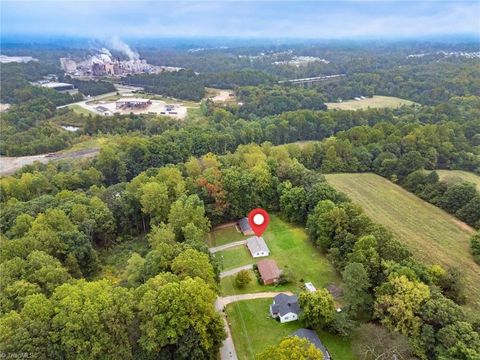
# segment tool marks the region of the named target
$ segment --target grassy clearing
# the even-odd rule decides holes
[[[465,181],[473,183],[476,185],[478,191],[480,191],[480,176],[470,172],[458,170],[436,170],[440,178],[440,180],[445,181],[452,184],[459,182]]]
[[[71,104],[73,105],[69,105],[68,108],[72,109],[75,113],[87,116],[92,115],[99,115],[94,112],[88,110],[81,106],[76,104]]]
[[[255,359],[257,355],[268,347],[279,343],[281,339],[290,335],[298,329],[304,326],[298,321],[282,324],[269,316],[269,306],[273,300],[269,299],[255,299],[257,300],[242,301],[231,304],[227,306],[227,317],[232,330],[232,334],[238,358],[242,360],[247,359]],[[347,360],[354,359],[351,349],[351,344],[349,339],[343,339],[320,331],[319,336],[331,353],[334,359],[338,359]]]
[[[254,260],[245,246],[239,246],[234,248],[229,249],[215,253],[215,257],[220,258],[223,265],[223,270],[229,270],[241,266],[256,262]]]
[[[405,105],[409,106],[416,104],[415,102],[395,97],[383,96],[376,96],[376,95],[371,98],[366,98],[358,101],[356,100],[349,100],[339,103],[326,103],[328,109],[351,110],[356,110],[372,108],[396,108]]]
[[[253,271],[249,271],[252,281],[244,287],[245,288],[240,289],[235,286],[235,276],[229,276],[221,279],[221,285],[222,295],[225,296],[240,294],[244,294],[262,292],[272,292],[287,291],[298,292],[302,284],[297,282],[283,285],[263,285],[258,282]]]
[[[277,216],[272,215],[270,221],[269,227],[263,236],[270,250],[270,255],[268,258],[275,260],[280,269],[289,270],[293,273],[296,281],[293,283],[279,287],[258,285],[254,279],[244,290],[236,289],[233,284],[234,276],[224,278],[221,282],[223,295],[248,292],[275,291],[289,290],[298,291],[302,282],[312,282],[317,288],[324,287],[331,283],[339,283],[340,279],[329,261],[314,246],[309,239],[303,228],[289,224],[285,222]],[[228,253],[228,264],[229,268],[233,268],[252,263],[256,263],[258,259],[253,259],[248,252],[245,246],[241,246],[221,253]],[[227,256],[224,257],[225,270],[227,270]]]
[[[130,258],[133,252],[137,252],[144,257],[149,250],[149,244],[145,237],[139,237],[128,240],[118,244],[110,248],[101,248],[98,252],[99,261],[101,265],[101,269],[97,275],[97,279],[106,278],[116,282],[126,267],[128,259]]]
[[[236,229],[235,225],[234,225],[223,228],[215,229],[210,232],[208,236],[208,247],[214,247],[226,244],[237,241],[246,239],[246,237]]]
[[[400,187],[375,174],[332,174],[326,176],[327,181],[336,188],[345,193],[355,202],[359,203],[373,220],[389,228],[404,243],[409,247],[416,258],[428,264],[433,264],[437,263],[446,267],[458,267],[464,275],[468,306],[474,309],[480,309],[480,268],[472,259],[469,247],[469,239],[473,231],[470,227],[442,210],[424,201]]]

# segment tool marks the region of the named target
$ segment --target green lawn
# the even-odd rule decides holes
[[[215,257],[220,258],[223,265],[223,270],[229,270],[241,266],[253,263],[255,262],[245,245],[221,251],[214,254]]]
[[[277,291],[299,291],[299,284],[297,282],[283,285],[263,285],[258,282],[253,271],[249,271],[252,281],[244,287],[245,288],[240,289],[235,286],[235,276],[231,276],[221,279],[221,283],[222,295],[225,296],[237,294],[243,294],[260,292]]]
[[[229,323],[232,330],[232,334],[238,358],[242,360],[249,359],[253,360],[257,355],[268,347],[279,343],[281,339],[290,335],[298,329],[302,327],[302,323],[298,321],[282,324],[269,316],[269,306],[273,300],[269,299],[255,299],[257,300],[241,301],[228,305],[226,310]],[[318,335],[329,351],[334,359],[349,360],[354,359],[351,349],[350,340],[330,335],[322,332]]]
[[[90,111],[79,105],[75,104],[71,105],[70,105],[67,107],[71,109],[76,113],[81,114],[86,116],[91,115],[99,115],[94,112]]]
[[[309,239],[303,228],[286,223],[277,216],[271,214],[270,224],[263,236],[270,250],[270,255],[268,258],[276,260],[277,264],[280,269],[287,269],[292,271],[297,282],[282,287],[264,286],[257,284],[255,280],[250,283],[246,289],[240,290],[236,289],[233,285],[233,276],[222,279],[221,284],[223,294],[228,295],[239,293],[269,291],[294,290],[298,291],[302,281],[305,282],[311,282],[318,288],[324,287],[331,283],[340,283],[340,278],[336,274],[334,268],[324,255],[319,252],[313,245]],[[252,263],[258,262],[258,259],[252,259],[245,247],[238,247],[220,253],[224,254],[224,268],[225,270]]]
[[[405,105],[409,106],[417,103],[416,102],[395,97],[383,96],[374,96],[371,98],[367,98],[360,100],[349,100],[338,103],[326,103],[328,109],[351,110],[355,110],[373,108],[396,108]]]
[[[464,181],[470,182],[476,185],[477,190],[480,191],[480,176],[470,172],[458,170],[436,170],[440,178],[440,180],[445,181],[448,183],[454,183]]]
[[[228,227],[219,229],[215,229],[210,232],[207,239],[209,247],[214,247],[241,240],[244,240],[248,237],[237,231],[235,225],[233,225]]]
[[[331,174],[326,176],[327,181],[336,188],[345,193],[355,202],[361,205],[367,214],[376,222],[385,226],[398,236],[396,237],[409,247],[416,258],[428,264],[439,264],[445,267],[457,267],[462,271],[466,288],[467,304],[478,311],[480,307],[480,266],[473,261],[470,251],[469,239],[474,230],[469,227],[444,211],[422,200],[413,194],[385,179],[375,174]]]

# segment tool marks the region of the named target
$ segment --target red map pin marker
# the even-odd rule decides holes
[[[259,208],[256,208],[251,211],[248,216],[248,221],[250,225],[250,226],[256,235],[260,237],[263,234],[267,227],[269,222],[269,216],[267,212],[263,209]]]

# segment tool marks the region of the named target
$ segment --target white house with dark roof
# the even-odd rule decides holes
[[[253,258],[264,257],[269,256],[269,249],[264,240],[263,237],[260,237],[254,236],[247,239],[247,243],[246,244]]]
[[[294,337],[296,336],[302,339],[306,339],[310,342],[319,350],[323,353],[324,360],[331,360],[331,356],[330,354],[319,338],[315,331],[309,329],[301,328],[292,334],[291,336]]]
[[[270,306],[270,313],[272,317],[279,319],[281,323],[289,322],[293,321],[298,320],[299,315],[300,311],[300,307],[298,303],[298,297],[295,295],[289,295],[282,293],[275,296],[273,302]]]

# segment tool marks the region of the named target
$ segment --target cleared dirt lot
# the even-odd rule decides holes
[[[229,102],[236,101],[236,97],[234,95],[234,91],[230,89],[222,89],[210,88],[206,88],[207,92],[207,97],[209,97],[212,101],[217,102]]]
[[[373,96],[372,98],[368,98],[357,100],[348,100],[343,102],[337,103],[326,103],[328,109],[351,110],[355,110],[373,108],[396,108],[405,105],[409,106],[415,104],[413,101],[403,99],[395,97],[383,96]]]
[[[169,111],[166,109],[167,103],[160,100],[151,100],[151,105],[144,109],[135,109],[131,108],[125,109],[117,109],[115,101],[105,101],[100,100],[96,101],[90,101],[77,104],[88,110],[102,115],[104,115],[95,108],[100,106],[106,108],[111,113],[128,114],[132,113],[136,114],[147,113],[153,113],[161,115],[166,116],[174,117],[180,119],[184,119],[187,114],[187,108],[181,104],[168,104],[168,106],[173,106],[173,110]]]
[[[75,151],[59,153],[43,154],[30,156],[14,157],[0,157],[0,176],[3,176],[11,174],[20,169],[26,165],[32,164],[37,161],[45,164],[53,160],[84,158],[92,157],[96,156],[99,152],[99,148],[95,148],[91,149],[84,149]]]

